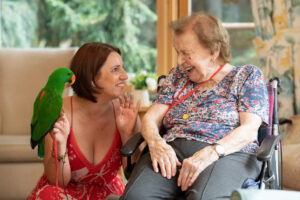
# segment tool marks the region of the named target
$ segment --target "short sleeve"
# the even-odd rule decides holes
[[[257,115],[260,116],[263,121],[267,124],[269,123],[269,105],[268,94],[266,84],[262,73],[260,69],[254,66],[247,66],[245,80],[243,84],[240,89],[239,96],[239,101],[238,103],[239,111],[249,112]]]
[[[178,86],[179,81],[182,76],[182,75],[178,69],[178,67],[174,68],[172,68],[168,75],[167,74],[166,78],[160,87],[160,89],[156,95],[156,97],[153,101],[152,103],[155,104],[162,104],[171,105],[176,91],[176,86]]]

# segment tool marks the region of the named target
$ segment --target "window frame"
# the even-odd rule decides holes
[[[157,75],[167,75],[171,68],[176,66],[177,62],[177,55],[173,47],[173,35],[171,31],[168,26],[170,22],[175,20],[182,16],[186,16],[190,14],[192,9],[191,8],[191,0],[156,0],[157,12],[157,18],[158,16],[157,25]],[[254,22],[233,22],[231,23],[222,23],[224,27],[228,30],[254,30],[255,26]]]

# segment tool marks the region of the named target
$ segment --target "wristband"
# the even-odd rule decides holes
[[[62,155],[57,155],[57,159],[60,163],[61,160],[64,160],[68,153],[68,149],[66,149],[65,153]],[[52,154],[51,152],[52,157],[55,157],[53,149],[52,150]]]

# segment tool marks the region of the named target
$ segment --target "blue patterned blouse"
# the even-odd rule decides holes
[[[163,118],[163,125],[167,133],[163,136],[166,141],[171,141],[177,138],[185,138],[209,143],[213,143],[217,141],[230,133],[230,131],[239,126],[239,111],[254,113],[262,118],[263,122],[268,123],[268,112],[269,108],[267,88],[261,71],[257,66],[250,65],[236,67],[230,72],[214,87],[208,90],[201,90],[201,87],[191,95],[180,103],[173,107]],[[189,80],[187,75],[182,70],[180,66],[172,69],[163,84],[153,103],[172,105],[171,104],[173,100]],[[259,142],[255,141],[242,149],[243,152],[256,153]],[[196,83],[190,82],[177,100],[189,92],[197,87]],[[185,114],[189,116],[186,120],[183,116]]]

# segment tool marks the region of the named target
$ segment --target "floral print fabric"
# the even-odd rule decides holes
[[[229,73],[214,88],[207,90],[201,90],[201,87],[191,95],[180,103],[175,106],[166,113],[163,119],[163,125],[167,133],[163,136],[166,141],[171,141],[177,138],[186,138],[209,143],[213,143],[217,141],[230,133],[230,131],[239,126],[239,111],[254,113],[261,117],[264,122],[268,124],[268,95],[266,85],[261,70],[253,65],[237,66]],[[153,103],[157,103],[171,105],[173,100],[189,80],[187,75],[182,70],[180,66],[172,69],[163,84]],[[196,83],[190,82],[178,98],[179,99],[198,86]],[[258,144],[256,141],[244,148],[240,151],[256,153]],[[188,116],[185,120],[183,115]]]
[[[76,142],[72,129],[71,130],[67,143],[68,151],[68,155],[71,168],[71,182],[64,188],[59,186],[58,195],[59,199],[78,200],[98,199],[103,200],[110,194],[122,195],[125,187],[122,177],[118,174],[121,164],[121,154],[120,156],[121,141],[118,130],[116,131],[114,141],[104,159],[96,165],[91,164],[84,156],[81,152]],[[48,180],[44,174],[38,183],[36,187],[28,198],[28,200],[39,199],[56,199],[56,188],[54,185],[50,185]]]

